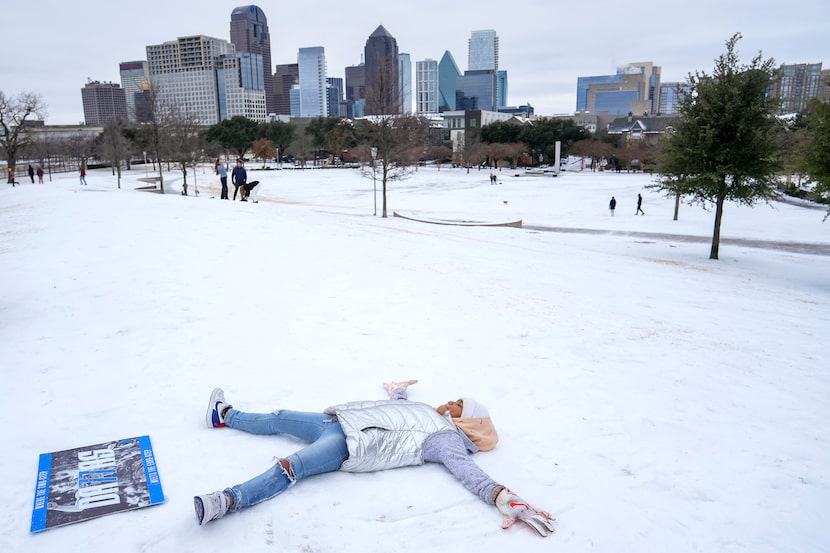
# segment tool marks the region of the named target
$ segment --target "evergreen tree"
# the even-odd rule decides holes
[[[712,75],[701,72],[689,75],[686,82],[691,92],[683,97],[680,109],[680,118],[664,145],[658,168],[662,176],[655,188],[695,203],[706,205],[714,204],[715,218],[710,259],[718,259],[721,221],[725,202],[730,201],[748,205],[774,197],[776,193],[780,124],[775,116],[778,100],[767,97],[766,91],[776,74],[773,59],[763,60],[759,52],[749,65],[741,65],[735,49],[741,35],[737,33],[726,42],[727,52],[716,58]]]
[[[814,185],[814,192],[821,198],[827,198],[830,194],[830,104],[824,103],[814,99],[810,104],[803,120],[807,139],[803,154],[803,165],[810,180]]]
[[[253,141],[258,137],[258,124],[244,116],[237,115],[209,127],[206,133],[206,138],[221,145],[222,147],[232,151],[236,154],[238,158],[244,158],[245,154],[252,145]]]

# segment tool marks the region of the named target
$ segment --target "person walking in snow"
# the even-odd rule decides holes
[[[32,165],[30,163],[28,166],[28,173],[30,177],[31,183],[34,184],[34,177],[35,171]]]
[[[247,175],[246,171],[243,166],[241,160],[237,160],[236,166],[232,172],[232,183],[235,187],[234,196],[233,200],[236,200],[237,194],[241,186],[244,186],[247,181]],[[241,196],[241,200],[245,198]]]
[[[218,159],[215,166],[216,172],[220,178],[221,188],[221,192],[220,199],[224,199],[227,200],[228,198],[227,174],[228,168],[227,164],[222,159]]]
[[[642,198],[641,194],[638,194],[637,206],[637,210],[634,215],[636,215],[640,214],[645,215],[644,211],[641,208],[642,202]]]
[[[407,388],[418,380],[383,383],[390,400],[353,402],[331,407],[320,413],[279,410],[265,414],[246,413],[235,409],[226,401],[222,390],[218,387],[212,392],[206,415],[207,426],[213,428],[226,427],[261,435],[289,435],[310,442],[308,446],[278,461],[270,470],[248,481],[222,490],[193,497],[197,522],[201,525],[274,497],[300,481],[317,474],[337,471],[354,472],[369,472],[433,462],[443,464],[456,479],[485,503],[496,506],[503,519],[502,528],[508,528],[518,521],[526,523],[544,538],[554,531],[553,518],[549,513],[536,509],[510,490],[492,479],[469,456],[474,453],[494,449],[499,437],[485,406],[467,397],[434,408],[426,404],[407,400]]]
[[[86,171],[85,166],[82,164],[79,168],[80,180],[80,184],[84,185],[88,185],[85,179]]]
[[[43,180],[44,172],[41,166],[38,166],[36,173],[38,177],[38,183],[42,184]]]
[[[609,203],[609,210],[612,217],[614,216],[617,201],[613,195]]]
[[[7,183],[11,183],[14,187],[16,183],[15,180],[15,172],[13,168],[8,166],[7,170],[8,174],[8,179]]]

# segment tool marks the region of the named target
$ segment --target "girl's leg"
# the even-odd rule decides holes
[[[271,413],[260,414],[243,412],[231,408],[224,414],[225,426],[258,435],[268,435],[287,434],[309,442],[315,442],[330,425],[332,417],[323,413],[302,412],[286,410],[278,410]]]
[[[225,491],[233,497],[233,504],[229,510],[234,511],[253,505],[277,495],[299,480],[317,474],[336,471],[348,457],[348,453],[345,436],[339,422],[325,422],[321,433],[314,443],[287,457],[288,465],[287,469],[279,462],[264,473],[244,483],[226,489]]]

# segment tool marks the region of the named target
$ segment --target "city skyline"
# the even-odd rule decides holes
[[[620,65],[647,60],[663,68],[663,81],[683,81],[691,71],[712,71],[714,59],[725,51],[724,42],[737,31],[744,35],[738,46],[741,61],[747,63],[759,52],[779,64],[830,63],[830,49],[824,39],[826,21],[830,20],[830,6],[819,0],[795,0],[786,7],[792,18],[772,18],[781,8],[769,0],[762,0],[751,7],[722,5],[704,0],[692,12],[675,0],[667,2],[648,0],[627,6],[600,0],[588,14],[581,6],[553,6],[543,0],[531,0],[511,17],[493,16],[506,10],[500,3],[486,0],[472,13],[462,7],[426,0],[414,11],[392,9],[378,0],[360,0],[349,13],[362,16],[344,18],[341,11],[317,0],[306,4],[303,13],[315,13],[299,26],[294,18],[283,20],[276,4],[256,3],[268,15],[273,65],[293,63],[300,48],[319,46],[325,47],[329,77],[343,77],[347,66],[359,65],[366,38],[381,24],[396,38],[401,52],[410,53],[412,65],[429,58],[439,61],[447,49],[457,59],[462,72],[467,69],[467,46],[472,30],[494,29],[499,37],[499,68],[510,72],[509,105],[531,104],[539,116],[574,113],[578,76],[613,74]],[[185,36],[203,35],[230,41],[230,14],[243,3],[206,0],[195,14],[192,7],[148,0],[143,10],[107,21],[111,8],[97,0],[81,0],[73,5],[47,1],[44,18],[36,29],[26,25],[10,25],[6,32],[12,54],[0,59],[0,89],[9,97],[25,91],[40,94],[47,107],[47,124],[76,124],[83,121],[83,108],[78,92],[88,80],[119,83],[119,63],[143,59],[146,46]],[[29,21],[23,5],[13,3],[5,12],[10,21]]]

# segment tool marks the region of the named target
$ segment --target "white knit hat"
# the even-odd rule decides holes
[[[490,416],[487,408],[472,398],[463,397],[460,398],[463,402],[462,418],[484,418]]]

